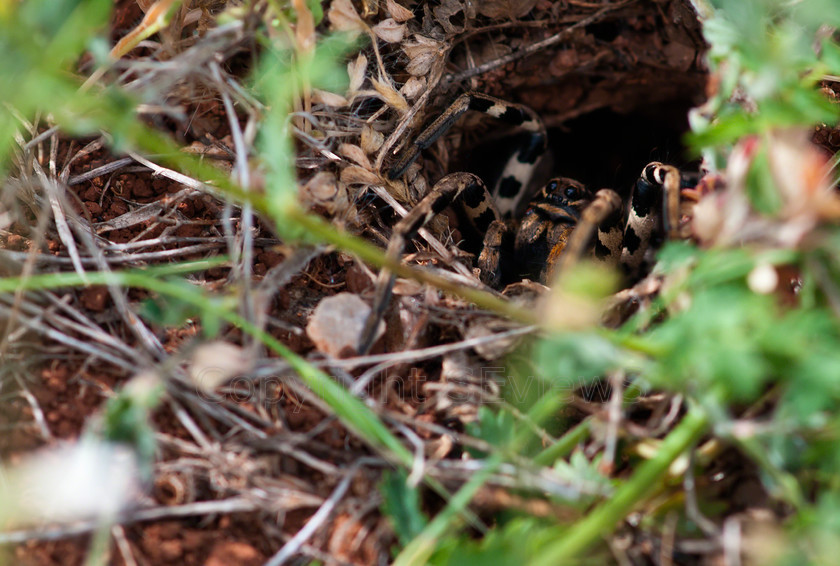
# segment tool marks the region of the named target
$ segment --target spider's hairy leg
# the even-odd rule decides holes
[[[635,185],[631,198],[627,223],[624,235],[624,246],[621,256],[621,263],[627,273],[632,275],[636,273],[644,262],[647,251],[651,248],[654,238],[662,236],[658,232],[664,228],[665,235],[672,239],[678,237],[681,181],[680,173],[677,168],[657,162],[653,162],[646,165]]]
[[[662,188],[663,200],[663,211],[662,215],[665,233],[669,239],[674,239],[678,238],[678,232],[680,216],[680,208],[681,174],[676,167],[655,162],[646,166],[645,171],[650,170],[650,177]]]
[[[621,249],[622,233],[620,228],[622,217],[622,201],[618,194],[609,188],[597,191],[592,201],[584,208],[576,225],[567,241],[553,247],[549,254],[546,267],[546,281],[551,284],[559,274],[566,272],[574,266],[585,253],[596,231],[599,233],[595,246],[596,256],[607,261],[617,262]]]
[[[646,165],[634,186],[631,196],[627,222],[624,235],[624,245],[621,256],[621,264],[626,273],[633,275],[637,272],[644,262],[646,253],[651,248],[651,241],[660,229],[662,224],[661,207],[663,202],[661,176],[656,174],[662,164],[657,161]]]
[[[510,159],[506,165],[499,183],[494,189],[493,196],[508,199],[515,197],[522,185],[522,179],[530,175],[539,157],[546,152],[547,140],[545,128],[537,113],[525,106],[507,102],[497,98],[476,92],[466,92],[458,97],[445,111],[424,130],[391,168],[388,173],[389,178],[394,179],[399,178],[417,158],[422,150],[429,147],[453,126],[466,111],[471,110],[485,113],[503,122],[520,128],[530,134],[522,145]]]
[[[486,229],[493,221],[498,220],[498,214],[493,206],[486,187],[480,178],[472,174],[462,172],[448,175],[442,178],[422,200],[404,217],[395,225],[386,252],[387,257],[393,261],[398,261],[407,242],[424,226],[433,218],[457,200],[463,201],[469,217],[476,227]],[[358,344],[357,351],[361,355],[368,352],[376,338],[376,331],[385,312],[395,283],[395,276],[388,268],[382,268],[379,273],[376,282],[372,307]]]
[[[504,252],[512,246],[507,245],[511,231],[509,224],[501,220],[494,220],[487,229],[484,236],[482,249],[477,259],[477,265],[481,282],[495,289],[501,287],[503,271],[502,266]]]
[[[526,106],[514,105],[509,105],[506,112],[520,122],[516,124],[528,134],[516,151],[510,157],[506,163],[498,180],[493,189],[493,197],[502,216],[509,218],[516,216],[524,200],[530,198],[532,193],[526,190],[532,177],[547,149],[547,136],[545,125],[536,113]]]

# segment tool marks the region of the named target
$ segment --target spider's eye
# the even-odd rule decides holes
[[[552,193],[556,190],[558,186],[558,182],[554,180],[551,180],[546,186],[545,190],[546,194],[548,194]]]
[[[577,188],[573,186],[568,186],[564,191],[565,196],[568,198],[572,199],[577,197],[578,196],[578,192]]]

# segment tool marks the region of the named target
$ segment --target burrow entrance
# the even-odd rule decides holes
[[[698,165],[684,148],[683,139],[688,130],[688,111],[705,100],[707,77],[704,61],[706,47],[696,15],[687,0],[668,0],[660,2],[631,4],[602,21],[583,28],[559,44],[475,79],[469,88],[528,105],[538,112],[549,128],[550,150],[554,163],[544,175],[573,177],[596,189],[609,186],[624,195],[649,161],[659,161],[694,170]],[[491,186],[507,157],[516,146],[516,131],[506,130],[491,118],[482,117],[464,125],[461,144],[449,164],[442,164],[446,172],[461,170],[475,172]],[[452,52],[453,69],[476,63],[474,53],[501,52],[503,48],[535,41],[538,36],[526,33],[521,36],[499,34],[479,40],[466,40]]]

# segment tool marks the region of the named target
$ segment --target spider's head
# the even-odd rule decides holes
[[[553,178],[541,189],[537,196],[537,200],[558,207],[571,208],[580,213],[593,199],[593,195],[583,184],[575,180],[567,178]]]

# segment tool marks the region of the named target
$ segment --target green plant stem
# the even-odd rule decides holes
[[[397,557],[393,563],[394,566],[418,566],[426,564],[434,551],[438,540],[445,535],[456,516],[463,511],[473,498],[478,490],[500,466],[503,460],[500,454],[496,453],[487,458],[483,467],[471,476],[469,480],[452,497],[445,508],[424,528],[422,532],[409,543]]]
[[[589,424],[591,419],[587,418],[561,436],[556,442],[536,455],[533,459],[534,464],[541,466],[550,466],[559,459],[564,457],[570,453],[578,444],[589,436],[590,431]]]
[[[411,469],[414,457],[385,426],[379,418],[363,402],[343,388],[325,373],[310,364],[262,329],[258,328],[236,314],[227,312],[223,316],[226,320],[259,339],[266,345],[284,358],[307,386],[327,403],[341,420],[351,431],[387,456],[395,463]]]
[[[557,564],[568,564],[600,538],[612,532],[619,521],[626,517],[643,498],[658,486],[660,480],[674,460],[693,445],[707,429],[708,421],[706,413],[699,406],[692,406],[679,424],[663,441],[656,455],[639,466],[635,474],[620,487],[611,498],[600,505],[571,527],[557,540],[546,547],[537,557],[533,564],[537,566],[549,566]]]
[[[743,452],[751,457],[771,479],[769,491],[775,497],[786,502],[798,511],[807,506],[807,499],[802,491],[802,486],[795,476],[773,463],[767,451],[755,437],[732,437],[734,442]]]
[[[133,270],[125,270],[109,272],[102,272],[96,271],[86,272],[82,275],[75,272],[43,273],[24,277],[12,277],[0,278],[0,293],[7,292],[15,292],[19,290],[36,290],[92,285],[124,284],[130,278],[137,276],[152,280],[205,270],[226,264],[229,260],[224,255],[213,258],[151,267]]]

